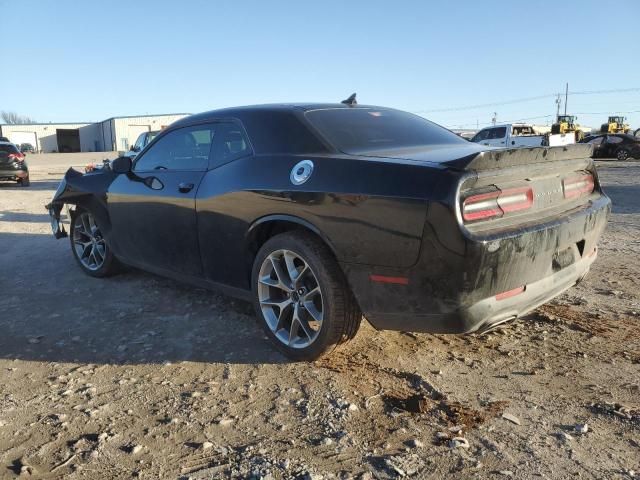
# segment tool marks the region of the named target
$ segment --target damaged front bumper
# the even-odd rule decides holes
[[[53,234],[56,239],[64,238],[68,236],[61,219],[61,212],[64,205],[64,202],[60,200],[61,195],[66,191],[67,185],[66,179],[69,172],[69,170],[58,186],[51,202],[44,207],[48,210],[50,218],[50,222]],[[71,169],[70,169],[70,171],[76,171]]]
[[[51,202],[45,205],[50,217],[52,232],[57,239],[69,236],[61,219],[61,213],[64,206],[69,204],[83,206],[91,210],[99,221],[106,219],[106,191],[115,177],[110,168],[98,169],[84,174],[70,167],[58,186]]]

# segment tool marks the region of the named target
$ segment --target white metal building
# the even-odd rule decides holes
[[[90,122],[34,124],[24,124],[18,125],[0,124],[0,136],[6,137],[12,142],[16,144],[30,143],[38,152],[71,152],[126,151],[135,141],[141,132],[159,130],[188,115],[187,113],[174,114],[149,115],[122,117],[113,117],[97,123]]]

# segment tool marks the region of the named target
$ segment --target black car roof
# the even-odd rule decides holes
[[[595,138],[607,136],[612,136],[624,138],[626,139],[635,141],[640,142],[640,137],[637,137],[633,135],[626,133],[597,133],[599,134],[594,134],[586,136],[583,141],[589,141]]]
[[[266,104],[232,107],[208,111],[192,115],[179,120],[173,123],[172,126],[178,126],[201,122],[214,119],[227,118],[240,118],[255,112],[280,112],[284,111],[297,112],[303,112],[322,109],[332,109],[369,108],[390,110],[390,108],[370,105],[357,105],[351,106],[340,103],[289,103],[287,104]]]

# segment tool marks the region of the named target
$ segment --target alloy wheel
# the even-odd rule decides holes
[[[95,222],[94,216],[87,212],[82,212],[75,220],[73,235],[73,244],[77,257],[83,266],[90,270],[95,271],[101,268],[105,261],[107,253],[107,245],[100,231]]]
[[[288,347],[297,348],[305,348],[312,344],[317,338],[321,331],[323,320],[323,297],[320,285],[308,262],[300,255],[290,250],[281,249],[270,253],[263,261],[259,271],[258,280],[258,298],[263,316],[270,330],[279,341]]]
[[[628,152],[625,150],[619,150],[617,154],[617,159],[621,161],[624,161],[628,159]]]

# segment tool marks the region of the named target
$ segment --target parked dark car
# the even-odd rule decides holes
[[[35,150],[32,144],[30,143],[22,143],[20,146],[20,151],[25,154],[28,153],[35,153]]]
[[[6,137],[0,136],[0,142],[5,142],[9,143],[9,139]]]
[[[597,244],[610,212],[610,200],[602,193],[588,144],[561,148],[491,149],[465,140],[419,116],[387,108],[337,104],[293,105],[230,108],[193,115],[170,125],[132,161],[124,157],[114,160],[111,168],[84,174],[69,169],[48,207],[56,237],[67,236],[59,217],[63,204],[71,204],[70,238],[73,255],[85,273],[99,278],[115,273],[120,262],[205,287],[216,288],[253,302],[266,333],[285,354],[296,360],[313,360],[356,334],[363,315],[377,329],[447,333],[482,332],[522,315],[583,279],[596,257]]]
[[[17,181],[21,186],[26,187],[30,185],[28,166],[25,160],[25,155],[19,151],[17,147],[13,143],[0,141],[0,181],[4,180]]]
[[[580,143],[585,143],[593,145],[593,158],[616,158],[622,161],[634,158],[640,158],[640,138],[629,134],[604,134],[585,137]]]

